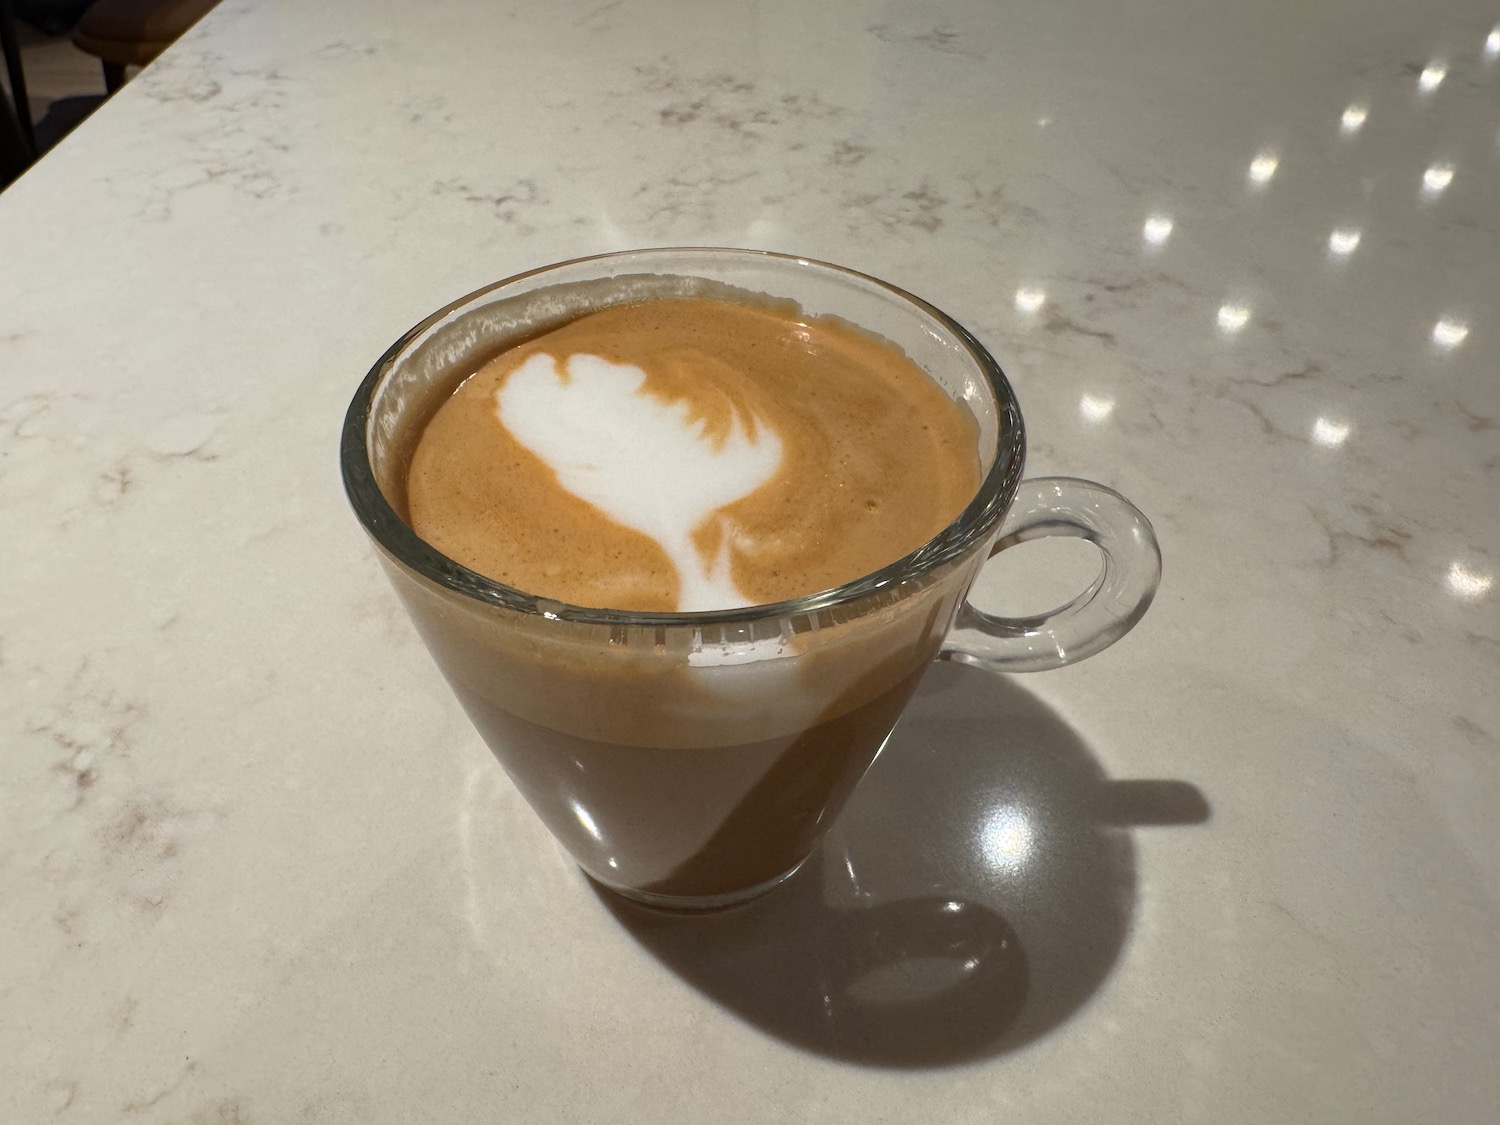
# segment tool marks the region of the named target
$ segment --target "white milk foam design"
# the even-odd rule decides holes
[[[732,530],[727,528],[717,557],[706,566],[692,540],[692,532],[716,510],[744,498],[770,480],[781,464],[782,442],[770,427],[757,419],[754,437],[737,413],[721,443],[705,435],[686,402],[668,404],[643,390],[646,374],[641,368],[582,353],[568,356],[563,373],[552,355],[537,353],[518,366],[495,393],[498,418],[517,441],[553,469],[563,487],[626,526],[654,538],[667,554],[679,576],[678,612],[737,608],[751,604],[731,581],[729,559]]]

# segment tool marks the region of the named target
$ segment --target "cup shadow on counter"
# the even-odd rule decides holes
[[[1055,1028],[1081,1007],[1106,979],[1125,942],[1137,894],[1132,829],[1202,824],[1211,813],[1203,793],[1185,781],[1108,779],[1079,736],[1049,707],[1007,678],[952,663],[932,667],[891,739],[820,848],[791,880],[759,901],[717,914],[690,916],[653,912],[596,887],[602,902],[637,941],[682,978],[761,1030],[807,1050],[855,1063],[904,1069],[950,1065],[1012,1051]]]

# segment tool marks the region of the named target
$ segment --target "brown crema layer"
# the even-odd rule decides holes
[[[755,605],[830,589],[871,573],[915,550],[956,518],[978,489],[972,419],[901,351],[836,319],[802,317],[789,308],[695,298],[655,300],[603,309],[503,353],[467,379],[431,418],[412,457],[407,481],[410,524],[421,538],[471,569],[527,593],[577,605],[649,612],[674,611],[678,604],[678,572],[655,539],[623,525],[561,485],[551,467],[520,444],[499,420],[495,394],[514,370],[536,353],[550,354],[561,366],[575,353],[640,367],[648,375],[643,390],[666,403],[686,402],[708,439],[728,432],[735,418],[775,431],[783,445],[779,471],[752,495],[716,510],[693,530],[694,545],[706,561],[717,557],[727,534],[733,584]]]

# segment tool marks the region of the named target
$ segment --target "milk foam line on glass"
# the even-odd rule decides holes
[[[570,354],[561,367],[551,354],[537,353],[521,364],[495,393],[497,416],[514,438],[551,468],[562,486],[625,526],[652,537],[667,554],[679,576],[678,612],[735,608],[753,604],[733,583],[729,569],[733,527],[725,527],[715,558],[705,560],[693,541],[693,533],[712,513],[753,493],[775,475],[783,457],[780,437],[762,420],[734,414],[727,433],[711,437],[686,401],[667,402],[645,391],[646,371],[632,364],[617,364],[589,354]]]

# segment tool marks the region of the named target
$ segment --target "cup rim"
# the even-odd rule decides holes
[[[470,292],[430,314],[395,341],[371,367],[354,394],[342,425],[340,453],[342,476],[347,497],[365,531],[389,556],[426,579],[465,597],[519,613],[582,624],[634,628],[731,625],[828,611],[920,577],[968,552],[997,525],[1014,499],[1026,458],[1024,427],[1017,399],[997,361],[967,329],[937,307],[907,291],[871,275],[826,261],[778,252],[727,247],[646,247],[572,258],[514,274]],[[575,605],[535,595],[495,581],[446,556],[425,541],[396,513],[377,483],[369,456],[370,413],[377,388],[401,354],[431,327],[488,294],[522,280],[582,263],[656,255],[759,258],[841,275],[872,285],[924,313],[953,334],[985,377],[994,396],[998,413],[995,459],[969,504],[941,531],[917,549],[875,571],[832,588],[776,602],[732,609],[685,612],[642,612]]]

